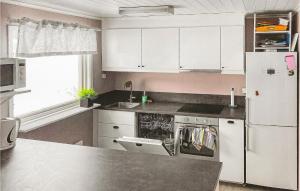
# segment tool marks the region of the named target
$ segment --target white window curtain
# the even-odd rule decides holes
[[[92,54],[97,54],[97,34],[96,29],[88,28],[80,26],[76,24],[69,24],[58,22],[44,20],[39,22],[26,18],[19,20],[18,42],[16,55],[19,57],[37,57],[42,56],[65,55]]]
[[[82,72],[80,78],[81,78],[80,81],[81,81],[80,88],[93,88],[93,55],[89,55],[91,54],[87,55],[82,55],[81,58],[81,69],[80,69]]]

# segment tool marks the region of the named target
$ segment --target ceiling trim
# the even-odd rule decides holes
[[[63,14],[68,15],[76,16],[90,19],[101,20],[102,18],[98,16],[92,15],[89,14],[89,13],[76,10],[63,7],[62,6],[52,5],[44,3],[42,4],[44,5],[38,5],[32,2],[31,3],[25,2],[24,2],[21,0],[1,0],[1,3],[4,3],[16,5],[30,8],[42,10],[51,12]]]

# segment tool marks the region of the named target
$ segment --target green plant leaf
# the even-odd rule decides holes
[[[84,89],[80,89],[78,92],[78,97],[81,99],[86,99],[96,97],[97,94],[96,94],[95,90],[91,88],[90,89],[82,88]]]

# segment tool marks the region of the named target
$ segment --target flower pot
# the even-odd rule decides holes
[[[88,108],[92,106],[93,106],[93,100],[90,98],[86,98],[88,99],[81,99],[80,102],[80,107],[83,107]]]

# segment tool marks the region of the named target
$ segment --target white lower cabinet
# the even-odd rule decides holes
[[[120,111],[108,110],[99,110],[98,113],[98,123],[111,124],[117,124],[130,125],[134,125],[135,123],[135,113],[133,112]]]
[[[285,127],[271,126],[251,125],[248,127],[247,134],[248,140],[246,156],[246,183],[270,187],[286,189],[293,190],[297,190],[297,127]]]
[[[99,128],[98,132],[99,136],[110,137],[120,137],[125,136],[130,137],[134,136],[134,126],[132,125],[113,124],[111,124],[99,123]]]
[[[222,181],[240,183],[244,183],[244,120],[228,119],[219,119],[219,138],[220,160],[223,164],[222,169],[220,176],[220,180]]]
[[[121,150],[126,150],[125,148],[118,143],[116,139],[118,138],[104,137],[99,137],[98,144],[99,142],[99,147],[108,149]]]
[[[111,149],[121,150],[125,150],[123,146],[120,145],[117,141],[118,138],[125,136],[130,137],[134,137],[135,135],[135,113],[133,112],[118,111],[106,110],[99,110],[98,113],[98,121],[97,125],[98,131],[98,146],[102,148]]]

